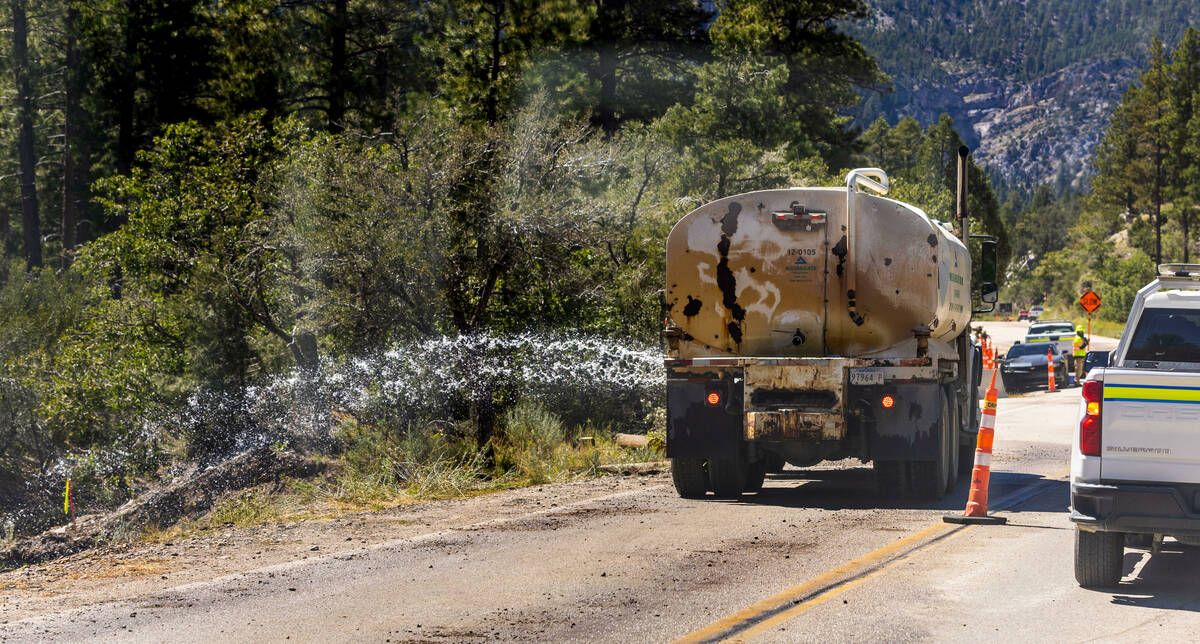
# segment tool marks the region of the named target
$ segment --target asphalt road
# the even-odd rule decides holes
[[[881,500],[874,495],[870,468],[851,461],[809,470],[790,469],[769,480],[763,492],[736,502],[679,500],[663,475],[608,493],[571,500],[572,488],[546,486],[558,505],[529,508],[516,504],[500,515],[450,529],[434,527],[346,553],[322,555],[60,611],[53,610],[0,625],[0,641],[489,641],[780,641],[1105,641],[1192,640],[1200,623],[1200,551],[1168,542],[1161,553],[1126,550],[1126,576],[1118,589],[1099,591],[1079,589],[1072,577],[1073,530],[1066,517],[1068,452],[1076,421],[1078,389],[1035,393],[999,401],[991,487],[992,511],[1009,519],[1007,526],[960,527],[941,522],[941,515],[963,509],[968,489],[964,481],[939,504]],[[996,326],[994,336],[1016,331]]]

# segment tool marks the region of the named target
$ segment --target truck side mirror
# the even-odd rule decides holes
[[[1106,367],[1110,366],[1111,356],[1112,351],[1087,351],[1084,362],[1092,367]]]
[[[997,302],[998,298],[998,288],[996,284],[992,282],[984,282],[981,287],[981,300],[985,303],[993,304]]]
[[[986,239],[981,242],[980,269],[980,279],[985,284],[996,282],[997,264],[997,242],[992,239]]]
[[[980,264],[980,295],[981,301],[990,306],[977,310],[972,313],[985,313],[992,312],[996,308],[995,304],[998,299],[998,288],[996,284],[997,252],[997,243],[994,239],[988,238],[981,241]]]

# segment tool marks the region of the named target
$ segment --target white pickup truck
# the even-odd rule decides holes
[[[1074,441],[1071,463],[1070,518],[1076,525],[1075,576],[1081,587],[1115,586],[1121,579],[1124,547],[1149,547],[1168,535],[1185,544],[1200,545],[1200,264],[1160,264],[1157,279],[1138,291],[1117,349],[1108,356],[1099,356],[1099,368],[1093,369],[1083,385],[1079,428]]]

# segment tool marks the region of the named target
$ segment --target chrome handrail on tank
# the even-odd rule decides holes
[[[878,168],[858,168],[850,171],[846,176],[846,184],[848,191],[854,191],[859,184],[876,191],[885,196],[889,190],[889,180],[885,171]]]
[[[847,290],[848,310],[851,320],[857,325],[863,324],[863,317],[856,311],[856,289],[855,248],[856,236],[854,232],[855,220],[854,212],[855,194],[859,185],[875,191],[885,196],[889,190],[889,180],[885,171],[878,168],[857,168],[848,173],[845,180],[847,189],[846,228],[846,238],[847,242],[845,264],[848,268],[847,283]]]

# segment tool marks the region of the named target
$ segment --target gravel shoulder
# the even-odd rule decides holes
[[[669,485],[669,475],[652,468],[645,473],[633,475],[610,475],[595,479],[502,491],[469,498],[428,502],[381,511],[348,513],[331,519],[241,527],[230,524],[196,535],[162,542],[134,541],[104,546],[50,562],[0,573],[0,624],[105,602],[127,600],[221,577],[294,562],[344,555],[394,541],[475,528],[481,524],[519,521],[525,517],[554,512],[565,506],[639,491],[651,486]]]

